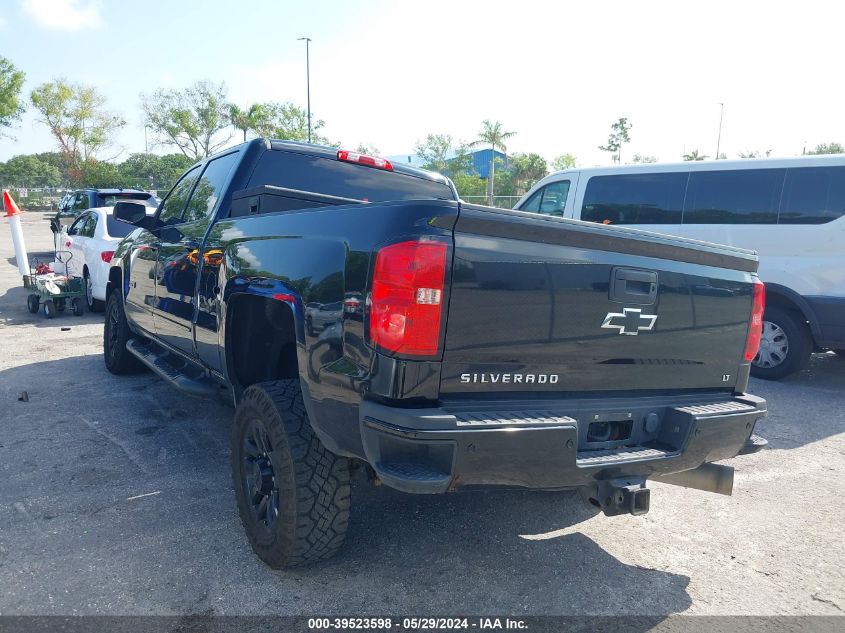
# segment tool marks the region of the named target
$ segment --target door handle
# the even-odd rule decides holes
[[[610,298],[613,301],[643,305],[651,305],[655,303],[658,289],[658,273],[653,271],[625,268],[614,268],[611,273]]]

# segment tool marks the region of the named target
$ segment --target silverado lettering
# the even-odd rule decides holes
[[[732,467],[708,463],[759,450],[766,442],[752,433],[767,409],[764,401],[746,393],[750,365],[759,345],[764,295],[752,252],[650,233],[464,203],[448,178],[376,157],[293,142],[256,139],[200,161],[184,174],[151,217],[130,201],[115,205],[114,217],[137,227],[116,247],[108,278],[104,344],[105,367],[117,375],[148,368],[188,396],[230,399],[235,408],[231,442],[232,475],[238,511],[250,544],[261,560],[278,569],[327,559],[341,547],[348,524],[352,475],[411,493],[445,493],[461,487],[506,486],[530,489],[574,489],[607,515],[646,513],[650,505],[648,479],[719,492],[731,492]],[[618,336],[646,329],[649,336]],[[500,371],[508,365],[533,371]]]
[[[545,384],[556,384],[559,380],[560,376],[556,374],[533,374],[511,373],[465,373],[460,375],[460,382],[464,384],[473,383],[506,383]]]

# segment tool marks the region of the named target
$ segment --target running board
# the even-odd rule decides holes
[[[142,343],[134,339],[127,341],[126,347],[129,352],[161,378],[188,395],[203,398],[214,397],[218,392],[217,383],[205,375],[200,368],[176,355],[166,351],[152,343]]]

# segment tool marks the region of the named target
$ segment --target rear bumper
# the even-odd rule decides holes
[[[560,402],[528,403],[486,404],[483,410],[462,404],[433,409],[395,408],[368,401],[362,402],[359,419],[361,435],[367,460],[384,484],[409,493],[440,493],[468,486],[501,486],[540,489],[584,488],[599,481],[630,477],[641,478],[690,470],[703,464],[733,457],[745,450],[757,421],[766,415],[766,401],[749,395],[689,399],[638,399],[612,404],[599,401]],[[586,432],[591,420],[630,420],[633,428],[629,441],[592,443]]]

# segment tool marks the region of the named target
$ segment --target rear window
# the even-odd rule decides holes
[[[143,202],[147,207],[156,207],[158,203],[157,199],[150,194],[143,192],[127,192],[123,193],[97,193],[98,206],[114,206],[117,201],[122,201],[131,200]]]
[[[138,227],[135,225],[115,219],[112,215],[107,215],[107,220],[106,229],[109,236],[119,238],[124,237]]]
[[[841,217],[845,214],[845,167],[814,167],[812,168],[791,168],[787,171],[779,218],[779,224],[822,224]]]
[[[757,169],[755,170],[739,170],[694,172],[690,174],[689,183],[683,217],[683,224],[777,224],[779,202],[784,181],[785,169]]]
[[[305,154],[275,150],[271,150],[263,153],[251,177],[250,186],[271,185],[329,195],[375,202],[414,199],[433,199],[453,200],[454,196],[450,187],[444,184],[412,176]]]
[[[608,224],[680,224],[684,193],[687,179],[687,173],[649,173],[591,177],[587,183],[581,214],[582,220]]]

